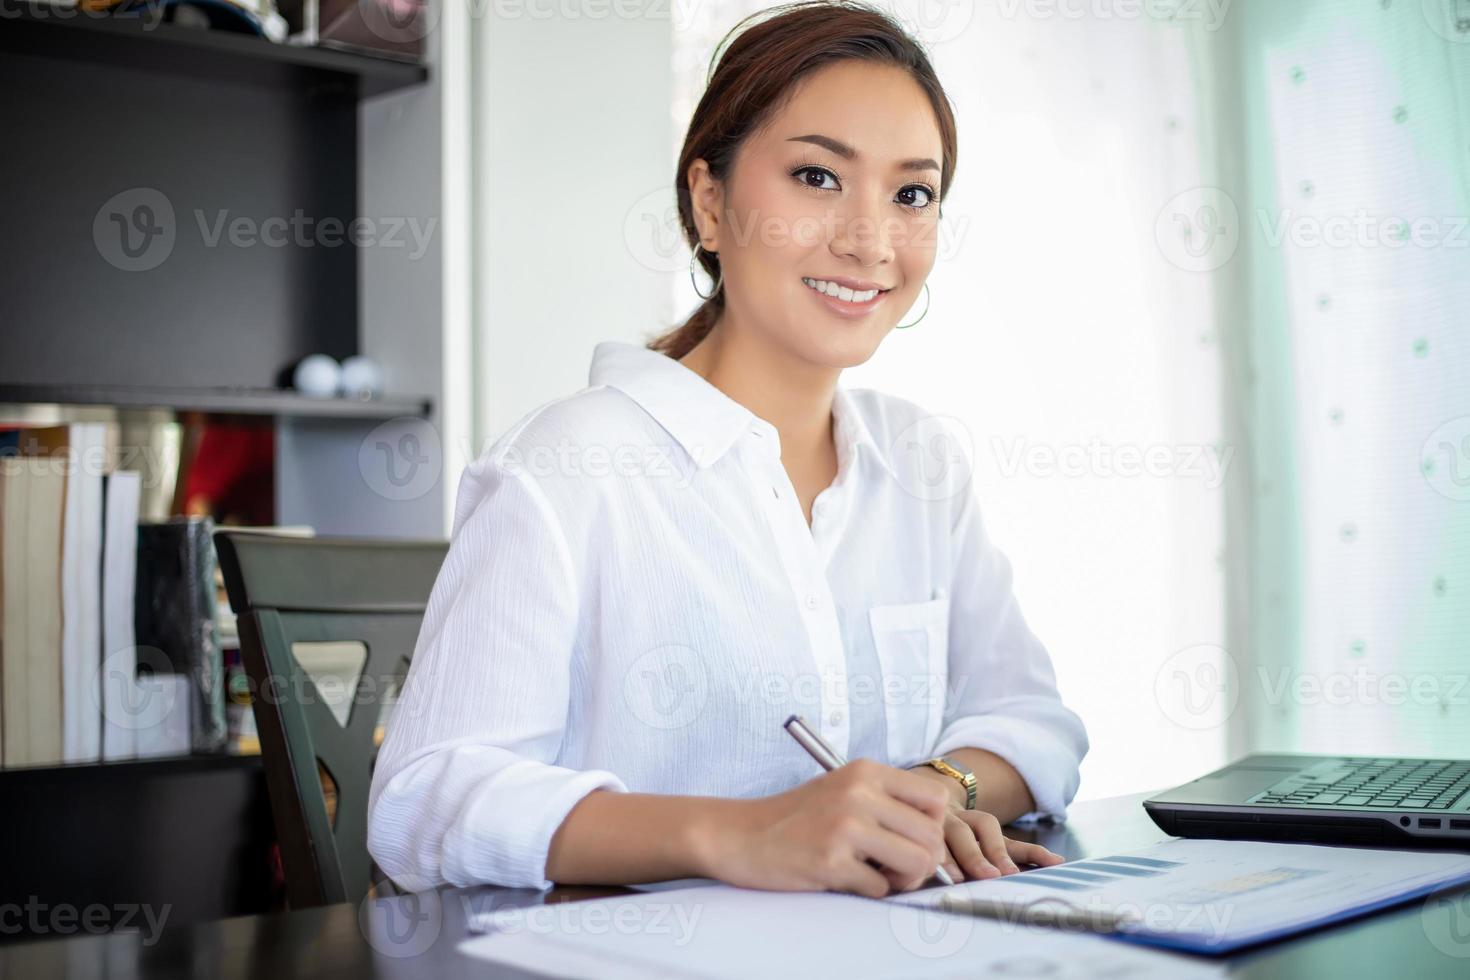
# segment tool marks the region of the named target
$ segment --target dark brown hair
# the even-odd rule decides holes
[[[861,0],[804,0],[759,11],[737,23],[716,48],[715,64],[704,93],[692,115],[675,174],[680,221],[691,249],[700,238],[694,219],[687,173],[695,160],[704,158],[715,180],[725,180],[743,141],[779,111],[802,79],[828,65],[851,58],[905,69],[927,94],[935,112],[942,142],[940,202],[950,189],[957,153],[956,127],[951,105],[921,45],[888,14]],[[649,342],[648,347],[678,360],[708,335],[723,310],[726,291],[721,287],[679,326]],[[719,258],[702,249],[698,261],[714,283],[720,276]],[[741,33],[741,26],[753,21],[753,25]]]

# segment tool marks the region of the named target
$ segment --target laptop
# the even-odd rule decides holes
[[[1286,754],[1254,754],[1216,771],[1145,800],[1142,804],[1155,823],[1169,835],[1188,838],[1241,839],[1400,847],[1470,847],[1470,760]]]

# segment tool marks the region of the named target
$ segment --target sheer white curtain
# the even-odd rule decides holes
[[[1077,5],[1007,2],[935,5],[919,1],[885,3],[925,42],[959,116],[960,151],[953,191],[946,201],[939,259],[929,282],[933,305],[920,325],[889,337],[872,361],[846,373],[844,382],[907,396],[951,422],[967,440],[990,533],[1011,558],[1022,608],[1054,658],[1063,695],[1085,718],[1092,740],[1079,799],[1152,788],[1187,779],[1225,760],[1225,726],[1234,705],[1225,681],[1222,482],[1235,456],[1222,437],[1221,369],[1212,275],[1229,240],[1213,186],[1216,137],[1206,125],[1217,30],[1205,4],[1194,15],[1163,20]],[[744,14],[771,4],[746,1],[696,6],[676,23],[674,129],[678,142],[700,93],[715,42]],[[677,275],[672,308],[686,312],[697,302],[686,276]]]
[[[1253,533],[1237,576],[1243,583],[1238,637],[1242,718],[1239,746],[1370,754],[1463,755],[1470,740],[1470,306],[1470,5],[1458,0],[1366,5],[1336,0],[1302,0],[1291,5],[1250,0],[1236,8],[1243,168],[1231,185],[1248,228],[1237,274],[1249,303],[1241,362],[1250,382],[1239,387],[1252,458],[1245,517]]]

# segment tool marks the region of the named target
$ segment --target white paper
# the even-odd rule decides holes
[[[1125,854],[1081,860],[1006,876],[891,896],[889,903],[936,906],[942,895],[971,896],[1017,904],[1018,913],[1036,903],[1071,906],[1090,911],[1116,910],[1135,916],[1137,921],[1121,930],[1132,938],[1192,949],[1222,951],[1334,920],[1470,878],[1470,855],[1442,852],[1380,849],[1270,842],[1177,839]]]
[[[609,980],[643,980],[660,977],[744,978],[754,977],[877,978],[973,977],[994,975],[1045,976],[1053,980],[1076,980],[1093,977],[1174,980],[1223,976],[1223,971],[1211,961],[1119,943],[1093,935],[1043,930],[841,894],[754,891],[718,885],[684,890],[639,893],[612,898],[500,910],[482,915],[479,925],[493,930],[459,945],[463,954],[538,973]]]

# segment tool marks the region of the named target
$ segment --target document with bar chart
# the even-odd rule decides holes
[[[891,897],[888,901],[938,907],[945,896],[970,897],[1015,906],[1014,924],[1026,923],[1033,907],[1052,906],[1096,914],[1112,913],[1126,918],[1111,938],[1198,952],[1221,953],[1414,899],[1470,880],[1470,854],[1268,842],[1176,839],[1141,850],[1029,870],[1004,877],[963,882],[948,888],[932,888]]]

